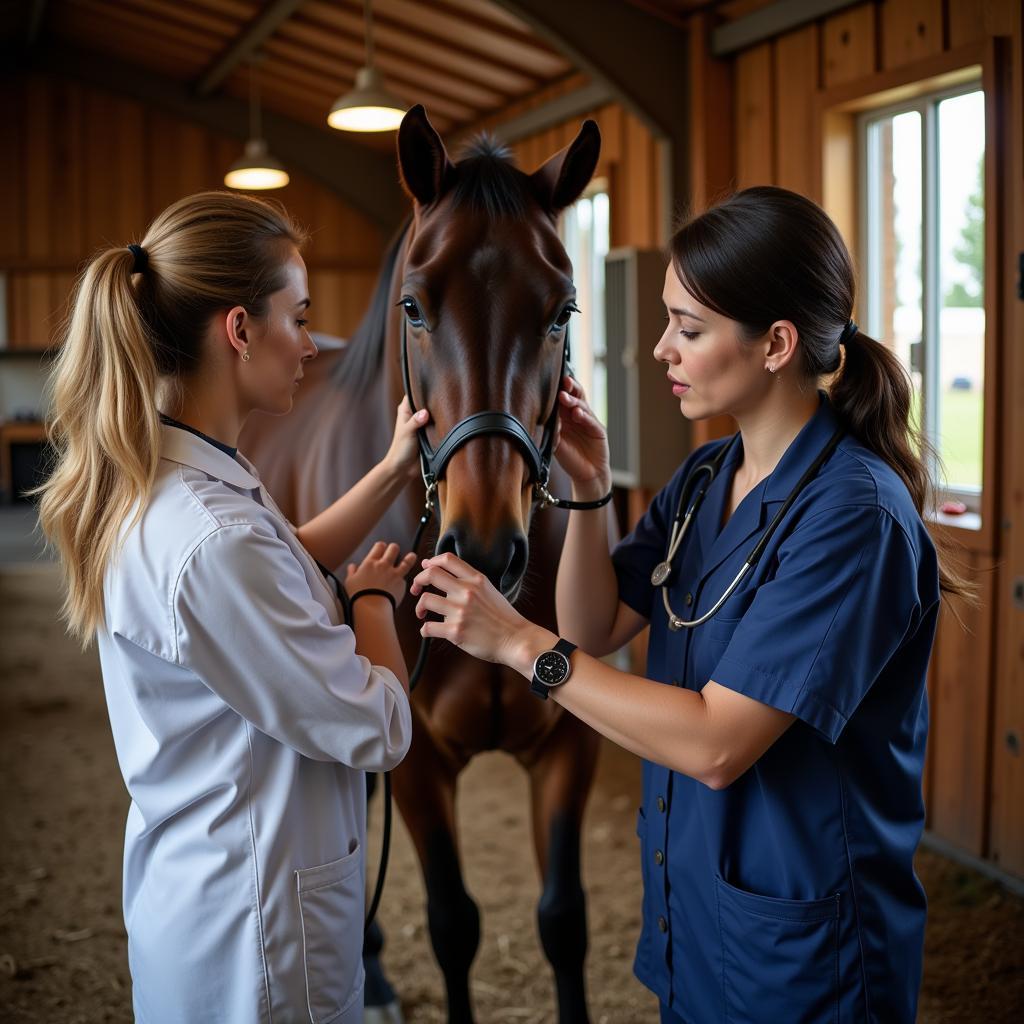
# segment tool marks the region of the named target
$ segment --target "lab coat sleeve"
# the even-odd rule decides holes
[[[267,526],[245,523],[220,526],[196,547],[181,570],[171,598],[177,662],[194,673],[227,704],[259,730],[308,757],[370,771],[390,770],[403,759],[411,740],[411,711],[406,693],[390,669],[372,665],[355,651],[355,637],[349,626],[332,624],[325,608],[313,595],[301,564],[287,544]]]
[[[851,506],[820,512],[802,524],[779,546],[776,576],[759,586],[738,622],[729,622],[729,605],[745,596],[738,594],[706,628],[732,633],[711,677],[717,683],[796,716],[812,725],[833,743],[886,665],[922,622],[923,612],[920,594],[928,592],[927,573],[934,570],[933,552],[917,551],[899,523],[884,509],[873,506]]]

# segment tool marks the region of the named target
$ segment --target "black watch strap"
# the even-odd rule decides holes
[[[556,652],[564,657],[567,662],[578,646],[561,637],[552,648],[538,656],[538,660],[546,654]],[[552,685],[541,680],[538,676],[535,669],[531,682],[530,690],[533,694],[542,699],[547,699]],[[568,671],[560,682],[568,680]]]

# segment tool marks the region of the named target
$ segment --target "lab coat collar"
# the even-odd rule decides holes
[[[723,463],[698,515],[696,524],[701,550],[701,580],[705,579],[744,544],[751,548],[758,533],[766,527],[769,520],[767,504],[784,502],[801,477],[828,441],[840,423],[826,394],[819,391],[819,409],[801,430],[785,452],[773,472],[747,495],[719,533],[719,526],[730,492],[735,469],[742,456],[741,440]]]
[[[161,428],[161,458],[199,470],[236,487],[252,490],[259,487],[260,483],[250,463],[241,456],[236,460],[188,431],[163,424]]]

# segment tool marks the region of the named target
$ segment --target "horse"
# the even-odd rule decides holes
[[[529,175],[516,167],[505,148],[483,135],[453,161],[420,105],[407,112],[397,136],[399,176],[412,202],[411,216],[387,250],[370,306],[350,342],[313,360],[294,410],[283,420],[255,419],[239,441],[290,520],[302,522],[316,514],[376,463],[387,448],[395,409],[408,386],[411,402],[432,414],[426,433],[435,448],[454,426],[480,411],[498,411],[528,426],[535,441],[553,417],[564,366],[567,324],[575,303],[571,265],[557,232],[557,215],[580,196],[593,174],[601,147],[596,123],[585,121],[574,141]],[[473,1022],[468,975],[481,938],[479,912],[463,881],[455,824],[456,780],[476,753],[498,749],[513,756],[529,775],[534,850],[543,882],[536,916],[543,949],[553,970],[560,1023],[588,1021],[584,974],[587,939],[585,897],[580,878],[580,830],[598,754],[598,735],[552,701],[539,701],[517,673],[468,658],[449,644],[431,652],[413,699],[414,736],[409,754],[393,774],[394,798],[413,839],[424,878],[430,939],[444,978],[450,1024]],[[525,449],[507,431],[473,436],[452,453],[432,495],[412,484],[371,535],[409,544],[427,497],[438,505],[436,551],[453,551],[491,579],[529,618],[555,629],[554,576],[567,519],[559,510],[533,515],[539,481]],[[410,665],[419,647],[419,625],[408,600],[398,610],[399,634]],[[552,490],[566,482],[554,471]]]

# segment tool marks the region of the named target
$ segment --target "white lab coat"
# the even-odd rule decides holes
[[[164,425],[158,474],[149,505],[105,575],[105,624],[97,639],[118,761],[131,797],[125,840],[124,901],[135,1014],[140,1024],[352,1023],[362,1021],[362,940],[365,893],[365,771],[390,769],[403,758],[412,739],[409,701],[395,675],[355,654],[354,634],[340,620],[337,604],[316,566],[243,457],[234,459],[189,432]]]

